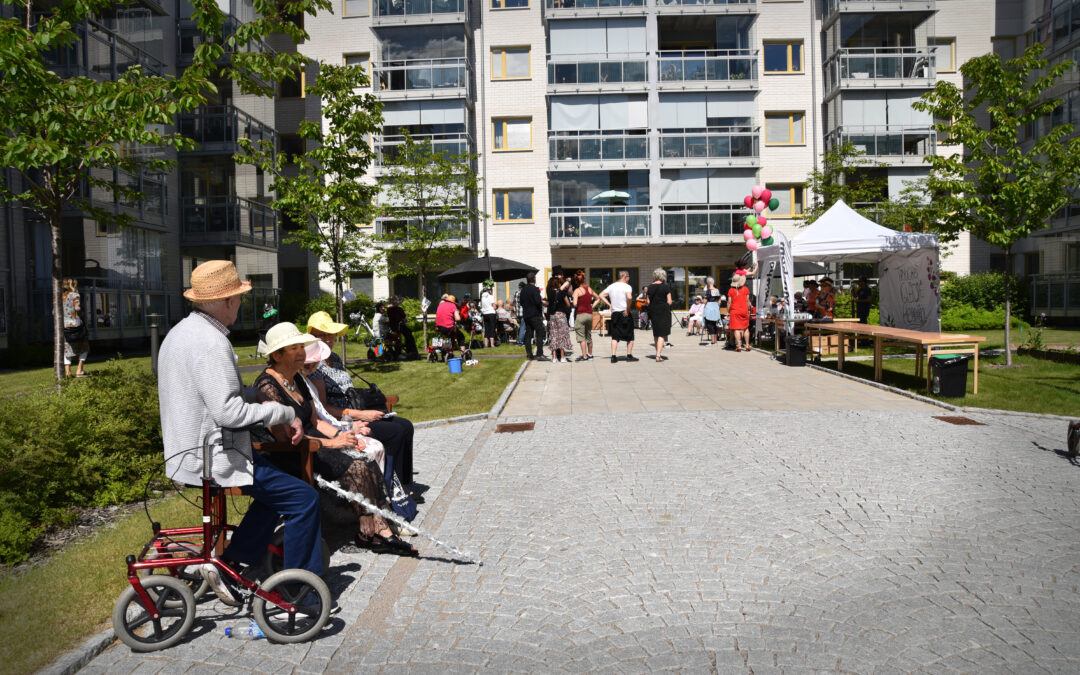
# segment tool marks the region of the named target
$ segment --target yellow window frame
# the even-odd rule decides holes
[[[804,74],[805,47],[803,40],[765,40],[763,43],[763,48],[762,52],[763,64],[762,72],[767,75],[792,74]],[[787,64],[787,69],[782,71],[768,71],[764,69],[764,47],[768,45],[777,45],[781,44],[786,46]],[[799,65],[798,69],[793,69],[793,51],[792,47],[796,44],[800,46],[800,52]]]
[[[806,146],[805,111],[774,111],[765,113],[766,127],[766,131],[765,146]],[[768,120],[771,118],[776,119],[786,117],[788,120],[788,141],[784,142],[770,141],[768,137]],[[797,142],[793,140],[794,136],[795,119],[798,115],[802,140]]]
[[[361,14],[351,14],[347,13],[347,0],[342,0],[342,10],[341,17],[367,17],[371,15],[371,5],[370,0],[367,0],[366,5],[366,11]]]
[[[365,73],[370,79],[372,75],[371,62],[371,57],[370,52],[352,52],[348,53],[343,53],[342,63],[347,66],[351,58],[363,58],[363,65],[365,69]]]
[[[796,205],[802,203],[802,209],[805,209],[805,186],[800,184],[767,184],[766,187],[775,195],[782,191],[788,192],[788,202],[791,206],[792,213],[786,213],[772,212],[768,214],[768,218],[797,218],[802,216],[804,212],[801,210],[796,212]],[[796,200],[796,195],[801,192],[801,199]]]
[[[520,6],[506,7],[506,0],[490,0],[490,8],[494,10],[513,9],[525,9],[529,7],[531,0],[527,0],[525,6]]]
[[[501,188],[493,190],[493,204],[494,222],[504,223],[521,222],[533,222],[535,218],[534,188]],[[502,201],[503,212],[504,216],[509,216],[510,210],[510,202],[509,193],[514,192],[528,191],[530,198],[530,217],[521,219],[513,219],[506,217],[498,219],[499,207],[498,209],[500,198]]]
[[[498,152],[529,151],[534,149],[532,116],[520,116],[518,117],[504,117],[492,119],[492,129],[493,133],[492,137],[493,151]],[[516,121],[528,121],[529,125],[530,138],[528,147],[507,147],[501,148],[495,147],[495,140],[498,135],[496,131],[501,125],[502,137],[506,143],[509,138],[507,123]]]
[[[300,96],[286,96],[282,95],[281,90],[284,80],[278,83],[277,92],[280,99],[287,100],[301,100],[306,98],[306,72],[305,68],[301,67],[298,70],[298,80],[300,87]]]
[[[952,73],[956,72],[956,37],[936,37],[931,39],[931,45],[934,49],[936,57],[935,62],[935,71],[941,73]],[[942,47],[947,47],[948,59],[948,67],[943,67],[941,63]]]
[[[491,80],[522,80],[531,79],[531,46],[527,45],[517,45],[511,46],[491,47]],[[506,75],[506,56],[508,52],[518,51],[523,49],[528,56],[529,74],[522,76],[510,76]]]

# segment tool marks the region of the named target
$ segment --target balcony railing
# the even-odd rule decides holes
[[[445,243],[459,244],[468,243],[471,239],[471,227],[469,221],[462,219],[449,219],[437,221],[429,221],[425,227],[427,231],[437,231],[449,233]],[[375,231],[377,236],[395,236],[410,239],[407,227],[416,228],[421,226],[415,221],[409,226],[408,221],[392,218],[380,218],[375,220]]]
[[[760,156],[759,147],[760,128],[744,126],[716,127],[704,129],[676,131],[672,130],[662,130],[660,137],[660,153],[662,159],[731,159],[740,158],[748,160],[756,159]]]
[[[903,157],[917,159],[936,153],[936,132],[928,127],[917,127],[890,125],[882,126],[842,126],[826,135],[826,148],[833,148],[846,142],[852,144],[867,156],[876,157]]]
[[[1044,313],[1053,317],[1080,316],[1080,273],[1067,273],[1032,275],[1028,277],[1031,289],[1031,312],[1036,313]]]
[[[824,18],[828,21],[837,13],[843,11],[862,13],[889,11],[933,10],[935,6],[935,0],[825,0]]]
[[[645,133],[631,134],[617,132],[609,134],[599,131],[555,131],[549,133],[549,161],[610,161],[645,160],[649,158],[648,138]]]
[[[459,133],[431,134],[414,134],[412,137],[415,142],[420,143],[426,141],[430,142],[433,154],[441,154],[447,156],[454,156],[473,152],[473,142],[471,137],[468,133],[463,132]],[[376,150],[375,165],[384,166],[397,157],[399,150],[405,142],[405,137],[401,135],[384,135],[376,143]]]
[[[556,88],[577,85],[594,85],[637,83],[645,83],[647,79],[647,53],[643,52],[629,53],[585,54],[573,55],[561,54],[548,56],[548,84]]]
[[[134,65],[141,65],[145,74],[159,76],[164,73],[164,64],[158,59],[118,36],[112,31],[94,21],[74,24],[72,30],[80,39],[68,45],[56,47],[43,54],[45,64],[64,78],[81,75],[100,80],[114,80]]]
[[[726,7],[752,9],[756,8],[757,0],[656,0],[656,7],[661,11],[666,8],[710,7]]]
[[[193,112],[180,115],[179,128],[182,134],[197,141],[201,146],[191,154],[233,154],[238,148],[237,142],[239,138],[248,138],[254,141],[268,140],[275,144],[277,136],[274,129],[234,106],[225,104],[224,106],[204,106]]]
[[[702,205],[664,205],[661,219],[661,237],[735,237],[741,234],[743,228],[739,221],[741,217],[745,217],[745,211],[735,205],[714,206]]]
[[[551,238],[561,243],[600,243],[605,239],[640,239],[646,242],[651,236],[649,211],[647,206],[614,206],[610,207],[551,207],[550,214]]]
[[[466,20],[468,3],[464,0],[374,0],[372,4],[375,22],[383,24],[397,20],[406,21],[410,19],[421,20],[426,23],[440,20],[444,22],[451,21]]]
[[[469,76],[472,66],[466,56],[434,59],[418,59],[386,61],[376,65],[373,85],[376,91],[391,92],[425,92],[459,90],[466,90],[464,94],[468,94]]]
[[[185,245],[244,244],[274,248],[278,244],[276,212],[265,204],[234,196],[208,197],[186,198],[182,200],[183,215],[182,241]]]
[[[169,324],[169,298],[173,296],[161,280],[129,278],[114,269],[105,269],[102,273],[114,276],[76,277],[81,298],[81,306],[91,340],[118,339],[128,337],[144,337],[149,334],[149,321],[146,316],[151,313],[163,315],[159,322],[163,332]],[[52,292],[48,278],[31,281],[26,331],[31,340],[52,340]]]
[[[880,87],[902,82],[907,85],[931,86],[936,76],[934,49],[928,46],[887,48],[843,48],[826,60],[825,67],[826,90],[830,91],[842,85],[850,87]]]
[[[643,0],[546,0],[545,7],[550,10],[567,9],[589,9],[645,7],[647,3]]]
[[[661,51],[658,57],[658,72],[661,85],[665,83],[674,83],[732,81],[743,81],[749,84],[757,81],[757,52],[749,49],[709,50]]]

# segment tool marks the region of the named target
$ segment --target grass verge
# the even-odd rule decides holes
[[[1042,414],[1075,415],[1080,394],[1080,365],[1056,363],[1027,356],[1013,355],[1014,367],[1004,368],[1005,357],[980,358],[979,381],[979,395],[973,395],[973,360],[968,363],[967,394],[964,398],[943,398],[926,393],[925,378],[915,376],[915,359],[886,359],[883,364],[882,383],[959,406],[998,409]],[[844,372],[868,380],[873,380],[873,365],[871,361],[859,362],[845,361]],[[836,364],[835,360],[823,362],[824,367],[836,370]]]

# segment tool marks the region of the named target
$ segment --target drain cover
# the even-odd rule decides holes
[[[510,423],[497,425],[494,433],[510,433],[530,431],[534,429],[535,423],[533,422],[527,422],[525,423]]]
[[[934,419],[956,425],[983,425],[985,424],[972,419],[961,416],[934,416]]]

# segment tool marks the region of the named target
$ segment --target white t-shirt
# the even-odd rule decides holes
[[[629,284],[621,282],[614,282],[603,291],[607,296],[612,308],[612,312],[624,312],[627,308],[627,295],[633,293],[633,289]]]
[[[481,314],[494,314],[495,312],[494,302],[495,302],[494,294],[486,291],[481,294]]]

